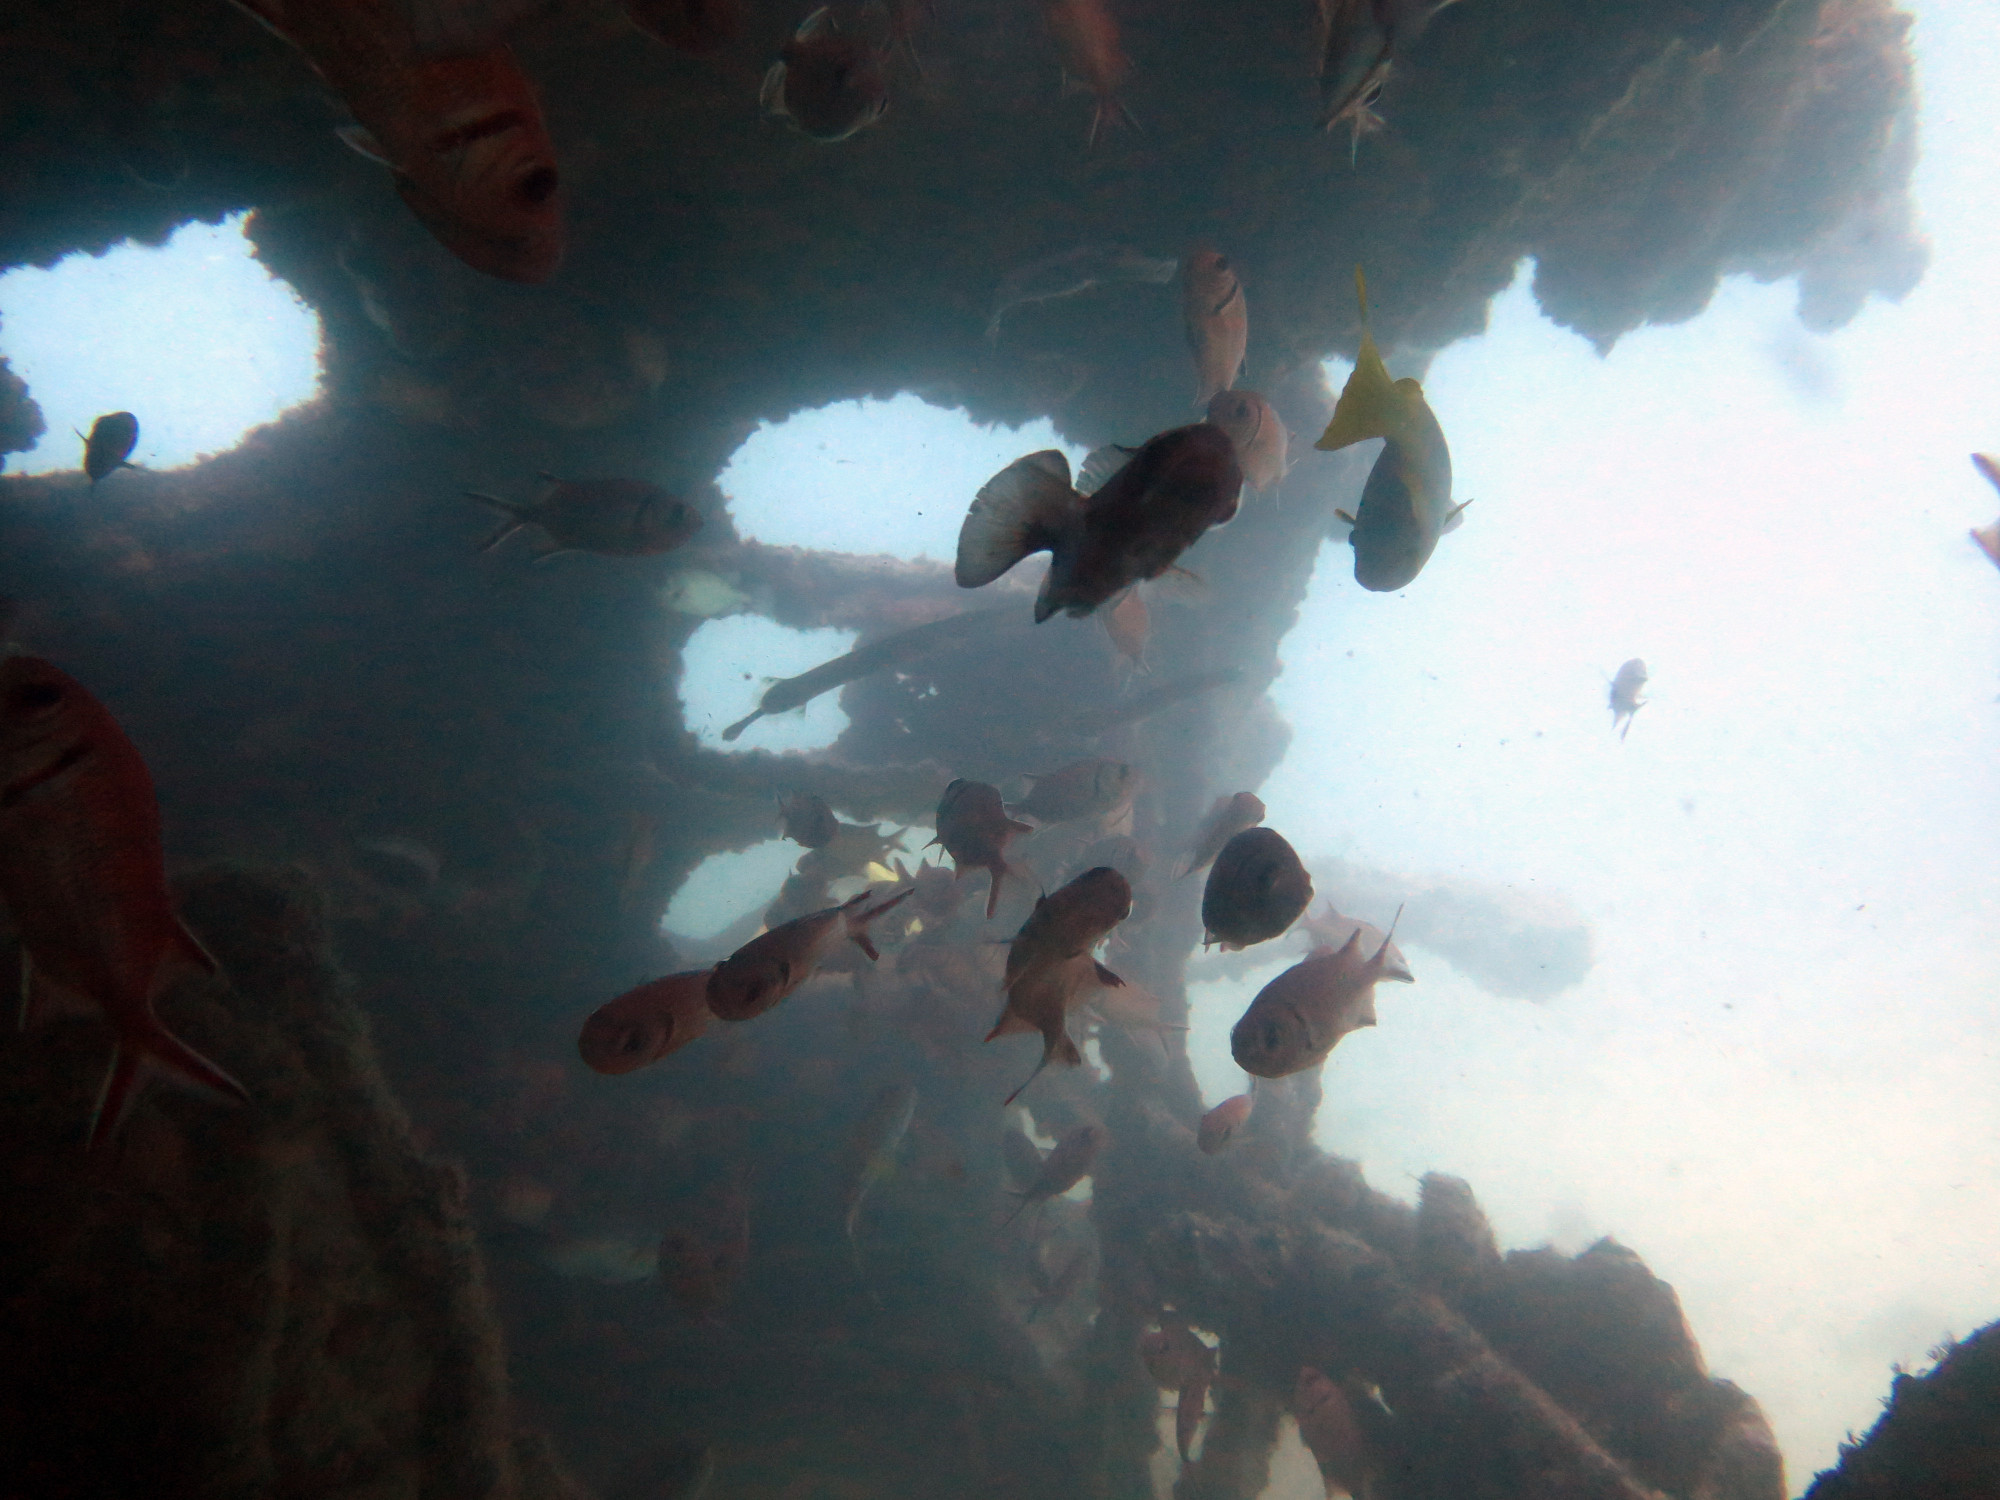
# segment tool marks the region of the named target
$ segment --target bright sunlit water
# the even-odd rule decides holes
[[[82,448],[76,433],[88,433],[97,415],[130,409],[141,423],[133,464],[167,469],[231,448],[248,432],[318,393],[321,326],[316,314],[254,259],[240,213],[216,225],[188,223],[157,248],[124,243],[98,257],[74,253],[47,270],[24,266],[0,274],[0,349],[42,410],[48,429],[33,451],[9,457],[9,472],[43,473],[80,469]]]
[[[681,698],[688,727],[704,745],[721,750],[812,750],[832,744],[850,723],[835,693],[822,694],[800,709],[755,720],[734,742],[723,741],[722,731],[753,711],[772,680],[794,676],[848,651],[857,639],[855,632],[829,629],[805,631],[784,627],[760,615],[738,614],[704,621],[684,647]]]

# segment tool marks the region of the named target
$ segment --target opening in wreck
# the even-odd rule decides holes
[[[31,450],[9,457],[8,468],[30,475],[81,468],[81,434],[106,412],[130,409],[139,419],[139,440],[130,462],[158,469],[174,469],[229,450],[249,432],[317,396],[321,378],[321,323],[315,312],[258,261],[244,231],[248,214],[236,213],[217,224],[185,223],[157,247],[124,242],[97,256],[76,251],[46,269],[23,265],[0,274],[0,351],[41,411],[46,430]]]

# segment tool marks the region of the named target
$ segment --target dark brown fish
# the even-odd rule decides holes
[[[810,793],[797,793],[779,800],[782,835],[808,849],[819,849],[831,844],[839,833],[840,825],[831,808],[822,797]]]
[[[1068,1016],[1103,989],[1124,987],[1123,979],[1083,952],[1021,980],[1009,989],[1001,1016],[984,1040],[990,1042],[1004,1035],[1038,1031],[1044,1042],[1043,1055],[1027,1079],[1003,1101],[1003,1108],[1011,1104],[1052,1060],[1064,1066],[1079,1066],[1083,1059],[1067,1029]]]
[[[439,242],[475,270],[504,279],[534,283],[550,278],[565,250],[558,167],[534,89],[507,46],[496,36],[468,36],[445,47],[426,47],[410,8],[394,0],[239,0],[239,5],[297,48],[347,105],[360,125],[340,132],[352,147],[390,168],[403,201]]]
[[[128,462],[139,438],[139,425],[134,413],[121,411],[99,416],[85,440],[84,468],[92,486],[118,468],[135,467]]]
[[[93,1143],[114,1133],[155,1069],[240,1102],[249,1098],[241,1084],[166,1029],[154,1007],[178,972],[214,973],[215,961],[178,920],[166,885],[158,801],[144,760],[109,712],[77,682],[43,659],[19,655],[0,659],[0,900],[13,920],[22,948],[23,1027],[62,1004],[100,1012],[114,1034],[113,1060],[88,1131]]]
[[[1160,576],[1211,527],[1235,516],[1244,480],[1232,442],[1222,430],[1203,422],[1157,435],[1086,498],[1072,484],[1068,459],[1060,450],[1047,450],[1019,459],[981,488],[960,530],[954,574],[959,587],[975,588],[994,581],[1030,554],[1047,550],[1053,559],[1033,609],[1038,624],[1058,612],[1085,616],[1135,583]]]
[[[1102,1124],[1087,1122],[1068,1131],[1041,1161],[1040,1169],[1033,1183],[1016,1194],[1022,1201],[1006,1222],[1010,1223],[1027,1207],[1067,1193],[1093,1171],[1097,1157],[1110,1138],[1108,1130]]]
[[[1213,862],[1227,843],[1239,833],[1262,822],[1266,812],[1264,804],[1252,792],[1239,792],[1231,796],[1219,798],[1206,817],[1196,835],[1191,851],[1175,874],[1176,881],[1205,868]]]
[[[711,1014],[730,1023],[748,1020],[774,1007],[813,976],[835,945],[844,938],[862,949],[871,961],[880,958],[868,931],[869,924],[904,901],[911,892],[906,890],[869,909],[870,891],[864,891],[844,904],[792,920],[758,936],[715,967],[707,981],[706,996]]]
[[[1285,1077],[1322,1062],[1344,1035],[1376,1023],[1375,984],[1394,975],[1389,972],[1392,931],[1371,955],[1364,951],[1359,930],[1338,950],[1321,950],[1271,980],[1257,995],[1231,1032],[1232,1054],[1239,1066],[1256,1077]]]
[[[993,785],[961,779],[949,783],[936,811],[936,840],[953,859],[959,876],[967,869],[985,869],[991,877],[985,916],[990,920],[996,909],[1002,882],[1010,867],[1005,856],[1006,846],[1015,835],[1034,831],[1030,825],[1008,819],[999,791]]]
[[[1128,764],[1102,757],[1076,762],[1054,773],[1028,775],[1031,786],[1027,796],[1007,808],[1011,812],[1025,814],[1044,826],[1092,817],[1107,821],[1129,806],[1139,787],[1138,773]]]
[[[1011,991],[1018,985],[1080,955],[1086,955],[1130,914],[1132,898],[1131,885],[1121,873],[1107,867],[1094,867],[1051,894],[1041,897],[1010,946],[1002,988]]]
[[[540,500],[526,505],[467,490],[465,495],[501,511],[509,517],[478,549],[487,552],[526,526],[541,527],[553,545],[541,555],[575,551],[627,557],[650,556],[672,551],[688,541],[703,524],[700,511],[664,490],[643,481],[616,479],[568,482],[545,473],[540,477],[551,486]]]
[[[585,1021],[579,1040],[579,1055],[594,1071],[612,1075],[629,1073],[657,1061],[702,1036],[711,1018],[705,998],[710,971],[703,969],[669,975],[638,987],[601,1006]]]
[[[766,114],[787,119],[795,128],[814,139],[830,143],[846,139],[879,120],[888,108],[888,84],[883,47],[844,28],[829,5],[813,11],[781,49],[780,58],[766,74],[759,99]]]
[[[1255,826],[1233,836],[1218,854],[1203,892],[1202,917],[1206,931],[1205,943],[1219,943],[1226,950],[1243,948],[1282,935],[1309,905],[1313,894],[1312,880],[1289,843],[1273,830]]]

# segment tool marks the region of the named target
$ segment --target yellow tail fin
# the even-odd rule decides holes
[[[1354,368],[1342,392],[1328,426],[1314,446],[1321,451],[1334,451],[1367,439],[1388,436],[1400,423],[1405,397],[1388,373],[1370,331],[1367,291],[1362,267],[1355,267],[1356,288],[1363,316],[1364,334]]]

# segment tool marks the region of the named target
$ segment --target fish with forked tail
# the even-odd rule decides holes
[[[527,526],[540,527],[551,542],[543,557],[574,551],[626,557],[653,556],[674,550],[690,539],[703,523],[699,510],[656,486],[638,480],[614,479],[570,482],[545,473],[540,477],[550,486],[540,500],[530,503],[510,502],[481,492],[465,491],[466,496],[505,513],[508,518],[477,550],[487,552]]]
[[[1391,380],[1369,330],[1366,284],[1360,267],[1356,268],[1356,286],[1362,309],[1364,332],[1355,363],[1327,428],[1314,446],[1331,452],[1374,437],[1386,442],[1369,474],[1356,514],[1336,513],[1353,528],[1349,539],[1355,554],[1354,577],[1365,590],[1394,591],[1412,582],[1429,560],[1442,534],[1456,528],[1469,502],[1452,506],[1452,460],[1440,426],[1416,379]]]
[[[746,1021],[774,1007],[812,977],[835,945],[844,938],[856,944],[872,962],[880,957],[868,932],[869,924],[903,902],[912,893],[907,889],[870,908],[871,891],[863,891],[844,904],[794,919],[759,935],[716,966],[707,980],[706,997],[711,1014],[727,1022]]]
[[[76,681],[40,657],[0,657],[0,898],[14,922],[22,948],[22,1027],[63,1005],[100,1012],[115,1036],[112,1063],[92,1117],[87,1138],[94,1144],[116,1132],[154,1069],[242,1103],[250,1097],[240,1082],[167,1030],[154,1008],[177,972],[215,973],[216,962],[175,916],[165,879],[160,817],[154,786],[142,757],[106,708]]]
[[[1009,991],[1070,959],[1087,954],[1131,913],[1132,889],[1126,877],[1110,867],[1096,867],[1084,872],[1054,893],[1041,897],[1010,946],[1002,988]]]
[[[706,999],[708,969],[672,974],[633,989],[598,1008],[585,1022],[579,1038],[579,1052],[584,1062],[596,1072],[617,1076],[648,1066],[698,1039],[706,1030],[711,1019]]]
[[[1027,1079],[1002,1102],[1010,1106],[1051,1061],[1070,1067],[1080,1066],[1082,1057],[1067,1029],[1067,1016],[1101,990],[1125,987],[1123,979],[1085,953],[1074,955],[1019,981],[1009,989],[1003,1013],[984,1040],[990,1042],[1001,1036],[1033,1031],[1043,1036],[1044,1053]]]
[[[1363,952],[1361,931],[1357,930],[1339,950],[1322,949],[1270,981],[1253,1000],[1230,1034],[1232,1055],[1245,1072],[1264,1078],[1281,1078],[1321,1063],[1345,1034],[1376,1024],[1374,987],[1384,979],[1401,979],[1408,973],[1391,971],[1393,926],[1372,955]]]
[[[1052,562],[1033,609],[1037,624],[1059,612],[1085,616],[1133,584],[1162,575],[1210,528],[1236,515],[1244,479],[1230,438],[1205,422],[1156,435],[1087,498],[1072,485],[1068,458],[1059,450],[1047,450],[1019,459],[982,487],[969,510],[959,536],[954,575],[959,587],[976,588],[992,582],[1034,552],[1051,551]]]
[[[1034,831],[1031,825],[1009,819],[997,787],[961,778],[948,784],[935,816],[936,840],[954,861],[958,877],[968,869],[986,869],[991,877],[985,916],[993,918],[1004,877],[1014,870],[1005,857],[1006,845],[1017,835]]]
[[[1030,1186],[1015,1193],[1022,1200],[1007,1220],[1008,1224],[1028,1207],[1065,1194],[1093,1172],[1097,1157],[1110,1138],[1109,1132],[1102,1124],[1086,1121],[1064,1134],[1042,1160],[1038,1173]]]

